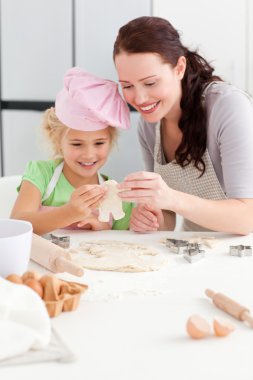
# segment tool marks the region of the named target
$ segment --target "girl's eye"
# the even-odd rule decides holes
[[[148,86],[152,86],[155,85],[155,82],[150,82],[152,83],[147,83],[144,85]]]
[[[126,90],[124,89],[129,89],[133,86],[131,85],[126,85],[121,87],[123,88],[121,89]]]
[[[70,145],[78,147],[82,145],[79,143],[73,143]]]
[[[99,142],[96,142],[96,145],[101,145],[105,144],[105,142],[101,142],[103,141]]]

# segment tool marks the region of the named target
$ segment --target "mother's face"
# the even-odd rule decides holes
[[[125,100],[139,112],[147,122],[156,122],[164,118],[179,119],[181,114],[180,107],[180,101],[182,94],[181,83],[184,73],[186,65],[185,57],[180,57],[176,66],[174,67],[167,63],[164,63],[159,55],[155,53],[136,53],[128,54],[123,52],[115,57],[115,64]]]

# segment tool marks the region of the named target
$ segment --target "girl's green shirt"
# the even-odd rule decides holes
[[[31,161],[27,164],[22,180],[26,180],[30,182],[38,188],[41,193],[42,199],[45,193],[49,183],[52,177],[56,167],[59,165],[60,161],[58,160],[49,160],[45,161]],[[54,189],[50,195],[46,200],[42,202],[42,205],[47,206],[51,206],[58,207],[66,204],[69,200],[72,193],[75,189],[68,181],[65,177],[63,173],[61,173],[60,177]],[[127,202],[123,202],[123,209],[126,215],[121,219],[113,222],[112,230],[127,230],[129,227],[129,223],[132,210],[133,206],[133,203]],[[102,175],[105,180],[109,180],[109,177]],[[17,189],[19,191],[21,183]]]

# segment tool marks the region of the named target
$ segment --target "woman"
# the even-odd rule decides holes
[[[147,171],[129,174],[121,185],[121,196],[123,200],[137,202],[137,207],[133,212],[130,225],[133,230],[141,232],[162,229],[175,229],[175,213],[184,216],[184,230],[211,230],[241,234],[249,234],[253,229],[253,103],[251,98],[245,93],[213,74],[214,69],[199,54],[186,48],[181,42],[178,33],[167,20],[155,17],[140,17],[121,27],[114,45],[114,60],[125,99],[132,106],[142,115],[139,127],[139,138]]]

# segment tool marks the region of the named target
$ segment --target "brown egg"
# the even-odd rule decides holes
[[[235,328],[235,326],[229,319],[225,318],[215,317],[213,323],[213,328],[216,336],[219,337],[224,337],[230,334]]]
[[[29,278],[30,278],[34,279],[39,280],[41,276],[40,275],[38,272],[34,271],[27,271],[23,274],[22,278],[24,282]]]
[[[22,277],[16,274],[11,274],[7,276],[6,279],[7,280],[17,284],[22,284],[23,282]]]
[[[28,278],[25,282],[24,280],[24,284],[28,286],[34,290],[34,291],[38,293],[41,298],[43,298],[43,288],[41,284],[38,280],[32,278]]]
[[[210,333],[211,329],[209,324],[205,319],[198,315],[193,315],[191,316],[190,316],[187,322],[186,328],[188,335],[194,339],[201,339],[210,335]]]

